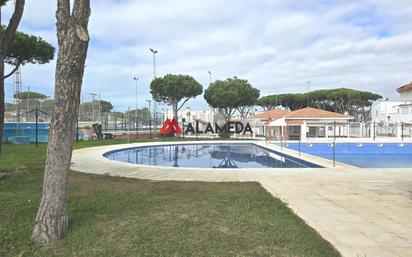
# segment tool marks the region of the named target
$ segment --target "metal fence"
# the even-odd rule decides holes
[[[263,131],[265,131],[263,135],[257,135],[254,137],[260,137],[264,139],[276,141],[285,140],[300,140],[316,141],[318,140],[325,141],[333,139],[341,141],[350,140],[355,141],[358,139],[366,139],[377,140],[381,139],[396,140],[408,140],[412,139],[412,123],[408,123],[404,122],[400,123],[364,122],[332,122],[308,121],[306,123],[282,126],[266,126]]]
[[[89,107],[79,108],[78,122],[82,125],[86,126],[90,126],[95,123],[102,124],[102,129],[105,131],[158,131],[163,123],[163,114],[159,112],[154,113],[153,110],[148,110],[136,112],[135,110],[111,111],[106,112],[100,109],[98,105],[91,110]],[[43,107],[39,101],[31,100],[29,101],[22,101],[18,104],[6,104],[5,115],[5,123],[35,123],[36,121],[46,123],[50,123],[53,112],[53,108],[49,106]]]
[[[148,113],[135,115],[133,112],[119,113],[121,112],[108,112],[102,114],[102,119],[99,121],[102,125],[104,131],[138,131],[158,131],[163,123],[163,114],[158,112],[156,113]]]
[[[359,139],[363,138],[378,139],[384,138],[401,139],[412,138],[412,124],[408,123],[393,123],[371,122],[360,122],[340,123],[333,122],[335,123],[329,123],[323,127],[321,125],[322,130],[317,133],[310,133],[310,127],[307,136],[308,139],[315,138],[325,138],[332,139],[330,138],[341,139]]]
[[[137,112],[135,110],[128,108],[127,109],[114,106],[110,111],[106,111],[107,108],[96,94],[88,94],[81,98],[81,104],[79,110],[78,120],[80,128],[91,128],[93,124],[97,123],[102,125],[102,131],[109,133],[116,132],[141,133],[156,133],[161,127],[164,122],[162,113],[146,108]],[[350,122],[318,123],[314,122],[307,125],[309,130],[303,132],[299,130],[295,131],[290,128],[286,132],[283,130],[277,134],[269,133],[269,140],[289,139],[303,137],[303,135],[309,140],[323,138],[328,139],[332,138],[345,139],[369,138],[374,140],[382,138],[396,139],[405,139],[412,138],[412,123],[364,122]],[[54,105],[52,100],[26,99],[6,104],[5,117],[5,121],[9,123],[33,123],[37,122],[46,123],[50,123],[53,112]],[[266,128],[263,129],[262,137],[266,132]],[[257,132],[259,128],[254,128]]]
[[[109,134],[118,134],[120,138],[124,138],[151,137],[157,134],[163,123],[163,114],[159,112],[154,113],[153,109],[149,111],[147,107],[137,112],[131,109],[123,109],[114,107],[112,111],[105,111],[100,104],[84,104],[82,102],[79,109],[76,138],[85,139],[96,138],[96,132],[93,128],[93,124],[100,124],[102,133]],[[52,118],[54,105],[51,101],[45,102],[33,99],[29,100],[22,100],[15,103],[6,103],[5,118],[6,126],[3,141],[12,141],[16,137],[24,137],[28,138],[30,142],[47,142],[48,138],[48,129]],[[41,130],[34,129],[40,124]],[[88,101],[91,99],[82,99]]]
[[[397,138],[401,139],[410,138],[412,137],[412,124],[406,123],[380,123],[372,122],[374,123],[369,123],[367,126],[367,132],[366,137],[375,139],[378,138]]]

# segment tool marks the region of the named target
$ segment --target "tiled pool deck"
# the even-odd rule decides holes
[[[331,162],[320,158],[302,154],[301,158],[326,167],[321,169],[314,168],[302,169],[210,169],[155,167],[124,163],[106,159],[101,155],[110,150],[136,146],[150,145],[158,143],[117,145],[88,148],[74,151],[72,159],[72,170],[88,173],[153,180],[222,182],[227,181],[255,181],[260,183],[268,192],[284,201],[292,210],[338,249],[343,256],[382,256],[403,256],[408,257],[412,256],[412,169],[361,169],[341,164],[334,168]],[[296,152],[283,148],[284,153],[297,156]],[[272,145],[267,147],[280,151],[279,147]],[[262,141],[258,145],[267,146]],[[158,144],[168,144],[163,142]]]

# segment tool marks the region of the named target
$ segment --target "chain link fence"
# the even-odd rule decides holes
[[[96,131],[93,130],[93,124],[99,124],[101,133],[116,135],[119,138],[132,137],[146,137],[159,136],[159,131],[164,121],[162,112],[154,112],[153,109],[143,108],[138,110],[113,106],[108,102],[100,100],[99,94],[90,94],[81,98],[81,103],[79,108],[78,123],[78,128],[80,135],[80,139],[85,139],[95,138]],[[308,122],[306,126],[307,131],[302,132],[301,125],[290,126],[286,127],[282,130],[278,128],[265,134],[268,140],[281,140],[304,138],[308,140],[315,139],[328,139],[332,138],[339,139],[371,139],[376,140],[385,138],[388,139],[403,139],[407,140],[412,138],[412,123],[366,122],[351,122],[321,123],[317,124]],[[42,128],[47,130],[53,113],[54,103],[52,99],[22,99],[13,103],[6,103],[5,116],[6,127],[4,140],[8,141],[15,136],[19,136],[33,135],[34,132],[30,130],[36,122],[42,124]],[[45,131],[41,139],[47,141],[47,134]],[[34,137],[30,136],[31,142]]]
[[[146,108],[137,110],[133,109],[118,108],[98,99],[97,95],[91,95],[88,97],[82,97],[79,109],[76,138],[83,140],[98,138],[97,133],[100,133],[109,138],[132,138],[151,137],[158,136],[159,130],[163,123],[163,114]],[[37,137],[38,142],[47,142],[49,126],[53,114],[54,104],[52,99],[23,99],[11,103],[9,102],[5,104],[5,125],[3,141],[8,141],[12,142],[16,137],[26,137],[31,142],[35,142]],[[97,126],[100,131],[95,131]]]

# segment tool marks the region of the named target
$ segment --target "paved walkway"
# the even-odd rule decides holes
[[[287,203],[292,210],[338,249],[343,256],[360,257],[381,256],[408,257],[412,256],[412,169],[360,169],[351,167],[347,165],[339,165],[335,168],[331,168],[331,163],[322,159],[302,154],[303,159],[315,162],[329,168],[317,169],[218,169],[167,168],[146,166],[110,161],[101,155],[109,150],[137,146],[132,144],[124,145],[107,146],[83,149],[74,151],[72,161],[72,170],[89,173],[154,180],[195,181],[258,181],[269,193]],[[294,151],[283,150],[292,155],[296,155]],[[279,150],[275,145],[269,147]],[[138,144],[139,146],[148,144]]]

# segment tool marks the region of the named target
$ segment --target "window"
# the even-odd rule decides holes
[[[296,134],[300,133],[301,129],[301,127],[299,126],[289,126],[288,128],[291,133]]]

